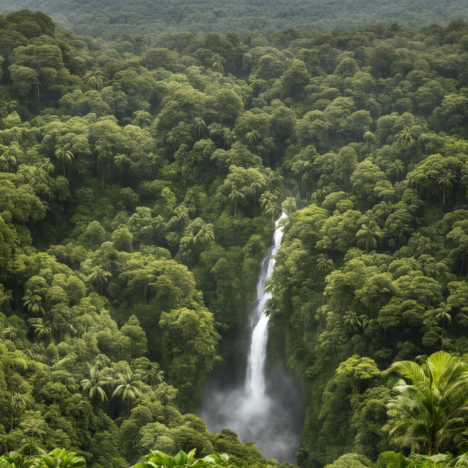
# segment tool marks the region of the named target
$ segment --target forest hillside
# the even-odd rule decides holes
[[[318,30],[331,30],[335,29],[350,30],[366,26],[378,24],[390,25],[394,23],[414,27],[422,27],[437,23],[445,27],[450,21],[461,19],[468,20],[468,6],[464,0],[446,0],[442,2],[434,0],[279,0],[266,1],[262,0],[247,1],[243,0],[198,0],[194,3],[183,0],[134,0],[130,2],[123,0],[101,0],[97,1],[83,0],[0,0],[0,13],[9,13],[25,8],[46,13],[62,26],[71,29],[77,34],[81,34],[104,38],[108,40],[118,39],[122,34],[159,36],[164,33],[195,32],[204,34],[209,33],[227,34],[234,31],[243,37],[256,30],[274,31],[291,28],[311,27]]]
[[[198,456],[226,453],[235,466],[267,463],[254,441],[242,443],[230,429],[210,433],[202,419],[194,415],[208,376],[216,369],[244,370],[247,318],[261,259],[271,242],[275,221],[283,210],[288,215],[274,275],[267,285],[274,297],[267,303],[270,316],[269,367],[288,365],[303,390],[305,423],[296,463],[302,468],[391,466],[386,461],[416,451],[424,455],[463,454],[466,400],[468,303],[468,26],[463,20],[417,29],[396,25],[376,25],[350,31],[321,31],[309,28],[221,35],[184,32],[151,37],[126,35],[108,43],[58,27],[47,15],[24,10],[0,16],[0,454],[21,451],[23,459],[58,447],[77,454],[90,468],[128,467],[152,449],[170,454],[195,449]],[[405,432],[402,408],[395,406],[399,392],[440,397],[447,387],[446,398],[431,406],[447,416],[437,430],[420,426]],[[397,373],[419,387],[411,393],[399,380]],[[408,372],[400,361],[412,361]]]

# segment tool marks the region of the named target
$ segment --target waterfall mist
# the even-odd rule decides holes
[[[302,423],[302,399],[298,386],[285,370],[266,377],[266,366],[269,317],[265,313],[266,302],[271,298],[271,293],[265,292],[265,282],[273,273],[275,262],[274,256],[280,246],[283,234],[282,228],[278,226],[280,220],[287,215],[283,214],[277,222],[272,245],[262,260],[257,284],[256,297],[249,314],[249,348],[247,358],[247,370],[244,384],[234,389],[228,385],[221,386],[216,380],[209,382],[205,391],[200,415],[206,422],[209,430],[218,431],[227,428],[237,433],[241,442],[254,441],[267,459],[274,458],[281,462],[287,461],[296,464],[295,454],[299,445]]]

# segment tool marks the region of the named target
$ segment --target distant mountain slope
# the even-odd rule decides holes
[[[223,33],[234,31],[240,34],[246,34],[253,30],[275,30],[305,26],[310,26],[320,29],[342,29],[349,30],[371,24],[381,23],[390,24],[395,22],[410,26],[426,26],[433,23],[445,25],[451,20],[468,19],[468,3],[464,0],[371,0],[251,0],[193,0],[189,1],[179,0],[61,0],[0,0],[0,12],[5,13],[25,8],[35,11],[40,10],[50,15],[63,26],[73,29],[76,33],[111,39],[126,33],[137,35],[192,30]]]

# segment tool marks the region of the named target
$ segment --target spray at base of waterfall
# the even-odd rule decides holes
[[[275,458],[281,463],[287,461],[291,463],[296,463],[295,455],[299,446],[303,421],[301,392],[297,384],[287,375],[279,376],[275,375],[274,388],[267,392],[268,395],[254,396],[246,394],[244,387],[231,391],[217,387],[214,382],[209,383],[209,387],[205,390],[202,407],[203,409],[198,415],[205,420],[210,431],[216,432],[227,428],[237,433],[241,442],[254,441],[267,459]]]

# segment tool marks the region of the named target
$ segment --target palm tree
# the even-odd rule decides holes
[[[303,160],[302,159],[295,162],[292,166],[292,172],[296,175],[301,175],[301,189],[305,199],[307,198],[307,186],[306,182],[309,177],[308,171],[310,170],[312,166],[310,162],[311,161]]]
[[[374,134],[369,130],[368,130],[363,134],[363,138],[367,146],[369,146],[376,141],[376,138]]]
[[[177,148],[178,140],[177,136],[172,131],[168,131],[166,139],[167,143],[172,144],[173,148],[174,153],[175,152]]]
[[[46,158],[45,157],[44,162],[41,166],[41,169],[45,171],[49,176],[52,176],[55,172],[55,167],[53,163],[51,162],[50,158]]]
[[[160,159],[159,155],[152,152],[149,152],[147,156],[150,162],[151,166],[151,180],[154,180],[155,172],[155,168],[157,168]]]
[[[196,117],[194,120],[195,124],[195,126],[198,130],[199,136],[199,140],[201,140],[202,133],[204,133],[204,131],[206,128],[206,124],[204,120],[200,117]]]
[[[63,167],[63,173],[64,177],[66,175],[65,170],[65,166],[73,163],[74,156],[70,149],[71,145],[69,143],[65,143],[67,144],[61,146],[59,145],[56,146],[55,155],[58,161],[62,161]]]
[[[232,466],[229,462],[229,456],[226,454],[211,454],[199,459],[195,459],[196,449],[193,449],[188,453],[181,450],[175,457],[170,456],[159,450],[152,451],[149,455],[144,456],[133,468],[144,468],[148,467],[159,468],[167,467],[180,468],[188,468],[209,467],[218,468]]]
[[[156,398],[165,406],[170,405],[171,401],[177,398],[178,390],[164,382],[159,384],[155,392]]]
[[[32,417],[28,417],[28,418],[21,422],[20,426],[26,435],[32,438],[40,438],[46,434],[47,424],[43,420]]]
[[[287,197],[283,202],[281,206],[282,207],[282,211],[285,212],[288,217],[289,218],[296,210],[297,212],[297,206],[296,201],[294,197]]]
[[[143,384],[138,374],[134,374],[128,370],[126,373],[118,375],[117,387],[111,396],[122,396],[122,399],[127,401],[128,409],[128,416],[130,415],[131,403],[137,399],[135,398],[141,397],[141,388]]]
[[[15,452],[10,452],[10,458],[13,453],[17,455],[27,452],[29,453],[29,462],[33,456],[42,456],[46,454],[46,453],[40,446],[37,439],[34,437],[30,436],[20,442],[24,445],[19,448],[18,453]],[[13,467],[18,468],[28,468],[34,466],[34,462],[30,465],[24,463],[24,460],[16,459],[16,461],[13,461]]]
[[[361,325],[361,323],[357,315],[354,311],[350,311],[348,310],[344,315],[344,324],[351,330],[356,331]]]
[[[222,73],[224,69],[224,65],[226,62],[226,60],[218,54],[215,54],[212,60],[213,60],[212,68],[214,72]]]
[[[17,392],[13,392],[12,394],[11,401],[11,430],[13,429],[14,417],[15,416],[19,416],[25,411],[26,407],[26,401],[23,395]]]
[[[23,304],[27,309],[29,313],[34,315],[39,314],[44,314],[44,309],[42,306],[42,298],[39,294],[35,293],[28,289],[23,299]]]
[[[7,306],[13,298],[11,290],[5,290],[4,286],[0,284],[0,308],[4,306]]]
[[[401,176],[403,175],[405,171],[405,167],[403,161],[402,161],[398,159],[391,164],[389,166],[387,173],[393,177],[397,180],[400,180]]]
[[[382,430],[388,433],[398,445],[410,447],[412,452],[426,449],[430,455],[438,454],[441,443],[466,430],[466,425],[468,421],[468,364],[460,358],[442,351],[433,354],[421,365],[411,361],[394,362],[384,374],[396,372],[403,377],[394,388],[399,394],[396,399],[390,401],[387,405],[389,421]]]
[[[222,134],[223,136],[223,140],[226,146],[231,147],[233,144],[236,138],[235,136],[235,132],[228,128],[223,128]]]
[[[114,157],[114,162],[120,171],[123,171],[125,167],[130,160],[126,154],[119,154],[115,156]]]
[[[91,367],[90,371],[90,375],[89,379],[84,379],[81,381],[81,385],[91,401],[92,401],[96,404],[103,403],[107,400],[107,396],[104,388],[107,383],[106,379],[99,370],[95,367]]]
[[[463,242],[460,242],[459,246],[451,251],[450,256],[456,259],[456,261],[460,262],[461,261],[460,271],[459,276],[463,276],[465,271],[468,258],[468,242],[467,242],[461,241]]]
[[[252,182],[251,187],[253,189],[254,199],[254,215],[255,217],[256,210],[256,206],[257,196],[260,190],[261,191],[265,186],[265,182],[263,176],[262,176]]]
[[[89,276],[88,279],[91,283],[98,284],[100,289],[100,294],[102,297],[103,289],[103,284],[108,282],[108,278],[112,277],[112,274],[101,267],[97,266],[96,266],[92,268],[92,272]]]
[[[229,198],[234,201],[234,217],[237,213],[237,205],[239,200],[244,199],[244,194],[241,192],[235,187],[233,187],[230,194],[229,193]]]
[[[279,194],[282,180],[283,179],[281,175],[276,172],[269,169],[267,169],[265,176],[265,183],[267,190],[277,195]]]
[[[329,274],[330,272],[334,270],[334,263],[332,259],[329,259],[327,255],[322,253],[318,255],[317,262],[317,266],[318,270],[321,274],[325,276]]]
[[[17,164],[18,148],[17,146],[12,146],[7,147],[6,149],[0,157],[0,164],[3,170],[10,172],[17,168]]]
[[[396,235],[398,238],[398,247],[401,247],[401,243],[406,239],[407,235],[408,235],[412,233],[412,229],[410,227],[406,222],[402,220],[397,218],[392,223],[389,227],[389,231],[392,235]]]
[[[446,201],[448,193],[453,186],[454,179],[456,178],[454,174],[453,175],[451,171],[448,171],[442,175],[438,180],[438,184],[442,186],[443,192],[443,206],[445,206]]]
[[[115,372],[115,370],[110,368],[104,368],[101,373],[104,378],[105,382],[106,392],[108,396],[109,394],[109,398],[111,405],[110,411],[112,418],[114,413],[114,400],[113,395],[114,391],[118,385],[120,378],[120,374]]]
[[[414,141],[417,137],[417,135],[414,130],[410,127],[409,126],[405,126],[397,135],[397,140],[399,144],[402,149],[408,149],[413,145]]]
[[[214,241],[215,237],[214,228],[213,224],[209,223],[211,224],[206,224],[201,227],[201,228],[195,236],[193,240],[195,244],[200,244],[205,248],[210,245],[211,242]]]
[[[104,190],[104,174],[105,160],[112,155],[111,149],[106,145],[102,144],[95,147],[98,152],[98,158],[101,162],[101,190]]]
[[[451,313],[452,309],[451,305],[450,307],[446,302],[441,302],[438,306],[440,307],[435,310],[435,316],[436,320],[441,321],[442,321],[443,325],[443,334],[445,330],[445,324],[446,320],[449,324],[450,323],[452,319]],[[443,335],[442,333],[442,337],[443,339]]]
[[[87,82],[88,86],[89,86],[95,90],[100,89],[103,87],[103,75],[102,71],[98,70],[91,70],[93,71],[88,71],[84,76],[84,80]]]
[[[265,214],[271,214],[272,218],[272,222],[274,222],[275,216],[276,215],[278,210],[277,203],[277,195],[269,191],[267,191],[261,196],[260,200],[261,206]]]
[[[382,234],[380,228],[374,220],[371,220],[367,225],[363,224],[360,229],[356,235],[358,238],[358,245],[365,245],[366,249],[366,254],[368,254],[370,250],[373,250],[377,247],[378,243],[382,238]]]
[[[160,369],[159,365],[156,363],[152,363],[151,366],[150,370],[148,371],[146,381],[152,386],[163,383],[164,379],[164,371]]]
[[[51,334],[53,329],[52,325],[49,321],[43,322],[45,321],[41,318],[33,318],[28,320],[28,321],[34,329],[34,335],[38,337],[36,338],[43,339],[47,339]]]
[[[260,139],[261,135],[258,131],[254,129],[255,130],[249,131],[251,132],[246,133],[245,137],[246,137],[248,141],[250,146],[251,146],[252,150],[255,150],[255,147],[258,140]]]
[[[432,242],[430,238],[423,236],[420,232],[416,232],[409,240],[408,245],[411,249],[413,256],[418,256],[427,254],[431,253],[434,247]]]
[[[4,338],[9,340],[13,342],[16,340],[18,330],[14,327],[8,327],[3,330],[2,335]]]
[[[86,463],[85,459],[81,457],[77,457],[74,452],[69,452],[65,449],[56,448],[56,449],[49,453],[49,454],[42,457],[42,461],[47,468],[86,468]]]

